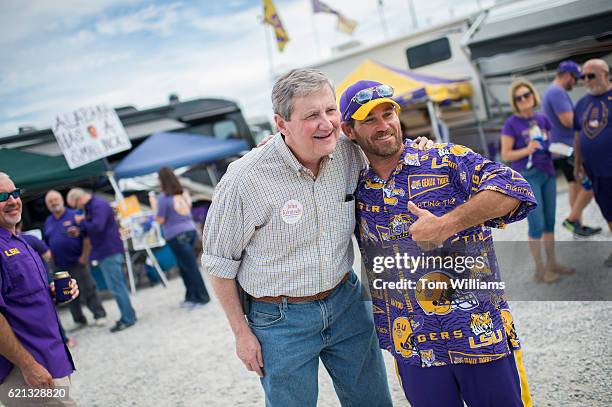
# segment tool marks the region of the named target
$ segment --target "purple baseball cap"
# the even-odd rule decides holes
[[[339,105],[343,123],[351,119],[364,120],[373,108],[383,103],[390,103],[394,105],[397,110],[398,114],[401,109],[398,103],[390,98],[393,92],[392,88],[376,81],[361,80],[348,87],[342,94],[340,97]],[[370,100],[362,104],[354,100],[356,94],[361,91],[367,89],[372,89],[373,91]],[[375,89],[380,86],[385,86],[392,92],[387,96],[381,96]]]
[[[571,60],[564,60],[566,61],[562,61],[558,66],[558,70],[557,68],[558,73],[568,72],[577,78],[581,78],[582,76],[582,72],[580,66],[575,62]]]

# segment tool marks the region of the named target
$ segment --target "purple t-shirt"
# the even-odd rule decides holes
[[[576,129],[580,131],[580,147],[583,161],[583,165],[589,177],[599,176],[600,177],[612,177],[612,127],[611,123],[612,103],[612,89],[607,92],[598,96],[587,94],[577,102],[574,118],[574,124]]]
[[[157,216],[165,219],[163,226],[164,237],[168,240],[172,239],[181,233],[194,230],[196,229],[190,210],[189,206],[185,199],[182,195],[176,195],[171,197],[167,196],[163,193],[161,193],[157,201],[158,207]]]
[[[560,142],[573,147],[574,135],[574,129],[566,127],[559,120],[558,114],[562,113],[573,112],[573,105],[571,99],[566,91],[561,86],[554,84],[552,84],[543,92],[542,105],[544,113],[551,123],[551,135],[552,142]]]
[[[85,219],[80,222],[79,228],[85,232],[90,239],[92,248],[90,255],[90,260],[100,260],[115,254],[123,253],[123,244],[121,240],[117,223],[112,209],[109,203],[102,199],[92,195],[90,200],[85,206]]]
[[[19,234],[20,237],[27,243],[39,254],[41,258],[49,249],[45,242],[39,239],[35,236],[27,234]]]
[[[530,130],[533,121],[538,126],[544,137],[542,150],[538,150],[533,154],[531,159],[532,167],[540,170],[554,177],[555,173],[551,154],[548,150],[551,141],[549,136],[551,128],[550,122],[543,114],[538,112],[532,118],[528,119],[513,115],[506,120],[502,130],[502,134],[513,137],[515,141],[513,148],[515,150],[521,149],[526,147],[531,139]],[[529,156],[510,163],[511,168],[519,172],[524,172],[527,168],[529,161]]]
[[[83,240],[83,236],[75,237],[71,237],[67,230],[72,226],[77,225],[74,221],[75,210],[66,207],[64,212],[58,219],[52,214],[46,220],[44,226],[44,237],[52,252],[55,264],[58,268],[63,269],[68,268],[78,263],[80,257],[82,253]]]
[[[53,378],[60,378],[70,375],[75,368],[70,354],[61,337],[58,319],[47,281],[47,274],[40,257],[31,246],[27,244],[23,238],[12,234],[4,228],[0,228],[0,312],[8,322],[16,337],[27,351],[31,353],[35,360],[47,369]],[[2,382],[13,368],[13,364],[4,357],[0,355],[0,382]]]

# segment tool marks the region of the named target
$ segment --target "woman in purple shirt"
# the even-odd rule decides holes
[[[513,108],[514,114],[505,121],[502,131],[501,140],[501,156],[504,161],[510,162],[511,168],[520,173],[528,181],[532,188],[538,205],[528,216],[528,233],[530,249],[536,265],[536,281],[548,283],[559,281],[559,274],[574,273],[573,269],[560,265],[556,259],[554,247],[554,235],[556,200],[556,177],[551,154],[548,149],[551,142],[550,137],[551,124],[544,114],[534,111],[539,103],[539,96],[533,84],[525,80],[517,80],[510,86],[510,101]],[[543,244],[546,255],[546,263],[544,263],[541,252]]]
[[[186,191],[184,191],[172,169],[163,166],[158,173],[162,192],[156,202],[152,199],[151,205],[157,214],[156,219],[163,227],[164,236],[176,258],[177,262],[186,290],[185,300],[181,305],[185,307],[192,307],[202,305],[209,301],[209,296],[207,291],[195,257],[193,249],[196,237],[196,228],[191,213],[191,201]]]

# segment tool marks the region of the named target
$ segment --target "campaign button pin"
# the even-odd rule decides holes
[[[286,201],[281,210],[281,216],[284,222],[288,224],[294,224],[300,221],[304,213],[302,204],[297,200],[293,200]]]

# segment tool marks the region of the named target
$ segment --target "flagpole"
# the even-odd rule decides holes
[[[413,29],[416,30],[418,29],[418,21],[416,16],[416,12],[413,0],[408,0],[409,11],[410,13],[412,25]]]
[[[387,26],[383,10],[383,0],[378,0],[378,6],[379,14],[381,21],[381,25],[383,28],[385,39],[388,39],[389,37],[388,27]]]
[[[313,36],[317,53],[318,57],[321,57],[321,48],[315,21],[315,14],[311,6],[311,21],[313,29]]]
[[[269,30],[263,20],[263,17],[260,17],[260,22],[262,23],[262,27],[263,27],[267,53],[269,69],[270,81],[274,82],[274,73],[273,56],[273,52],[270,39],[269,36]]]

